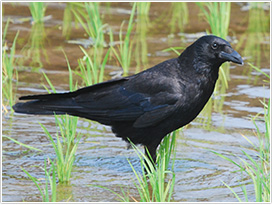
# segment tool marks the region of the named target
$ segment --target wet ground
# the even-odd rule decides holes
[[[234,188],[238,194],[242,196],[242,191],[239,185],[244,184],[248,192],[249,201],[254,201],[254,187],[250,180],[241,174],[234,165],[212,153],[210,150],[218,152],[238,161],[232,154],[243,158],[242,149],[254,156],[256,155],[251,145],[243,138],[242,134],[257,143],[253,131],[255,127],[250,118],[264,110],[260,100],[270,97],[269,84],[264,82],[265,77],[250,68],[247,62],[258,64],[261,70],[269,74],[270,70],[269,57],[269,33],[264,34],[260,50],[261,57],[258,61],[252,56],[245,56],[246,43],[239,44],[240,40],[248,37],[247,29],[248,25],[249,11],[241,11],[241,6],[233,3],[229,34],[236,34],[231,43],[245,59],[245,66],[230,65],[230,77],[229,86],[226,92],[221,95],[225,97],[222,110],[211,114],[211,123],[204,128],[200,122],[202,115],[179,133],[177,140],[177,152],[175,166],[176,180],[173,201],[180,202],[228,202],[237,201],[231,191],[223,185],[222,181]],[[126,150],[126,143],[117,138],[111,133],[110,128],[91,121],[80,119],[78,132],[83,133],[77,152],[70,186],[58,186],[58,201],[83,202],[93,202],[98,201],[114,202],[119,200],[112,192],[89,185],[101,185],[120,193],[120,186],[126,190],[130,188],[130,195],[137,199],[137,191],[132,182],[135,178],[127,159],[140,170],[139,160],[132,149]],[[42,150],[44,152],[29,151],[6,138],[2,138],[2,202],[41,201],[41,197],[33,182],[27,177],[20,167],[22,167],[39,179],[44,178],[43,165],[44,159],[48,157],[55,158],[53,148],[39,124],[43,123],[51,133],[56,132],[54,116],[37,116],[14,114],[2,114],[2,134],[9,136],[23,143]],[[77,59],[83,56],[78,45],[69,43],[62,36],[62,22],[65,3],[50,3],[47,7],[46,15],[51,15],[50,20],[44,22],[45,31],[44,45],[47,55],[41,54],[42,69],[36,69],[37,64],[31,65],[31,59],[24,60],[18,65],[19,77],[17,97],[27,94],[47,93],[41,84],[47,84],[40,71],[46,72],[58,91],[68,90],[68,74],[66,61],[61,49],[65,51],[72,68],[77,67]],[[136,70],[142,70],[170,58],[176,57],[176,53],[161,51],[172,46],[188,46],[191,40],[195,40],[194,34],[202,32],[209,28],[207,23],[196,14],[200,11],[194,3],[188,3],[189,15],[189,22],[185,27],[183,33],[176,32],[171,36],[168,20],[156,21],[161,15],[165,15],[165,20],[170,9],[170,3],[152,3],[150,13],[151,27],[147,30],[146,38],[148,65],[138,67],[136,62],[132,60],[132,74]],[[22,50],[31,39],[30,35],[32,27],[29,21],[25,22],[20,21],[24,17],[31,17],[26,3],[4,3],[3,27],[9,17],[14,21],[10,23],[6,39],[10,46],[16,33],[20,29],[16,53],[18,58],[24,59],[25,55]],[[100,8],[105,20],[113,29],[117,40],[121,23],[124,19],[128,19],[131,6],[127,3],[111,3],[110,8],[104,5]],[[69,40],[88,38],[83,30],[73,28]],[[120,70],[115,61],[111,60],[107,65],[105,79],[111,79],[110,72]],[[258,121],[259,129],[264,132],[264,125],[263,121]]]

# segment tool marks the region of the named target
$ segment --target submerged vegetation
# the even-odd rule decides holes
[[[124,13],[127,20],[121,19],[117,28],[106,21],[106,17],[114,18],[112,9],[116,9],[114,3],[86,2],[67,2],[64,9],[61,30],[63,37],[68,40],[73,36],[73,31],[81,29],[81,37],[88,38],[89,45],[77,46],[79,51],[72,52],[76,56],[80,56],[71,67],[65,55],[69,73],[69,86],[71,92],[79,87],[92,85],[103,81],[109,78],[113,69],[121,67],[125,76],[133,72],[130,68],[142,69],[148,67],[148,55],[156,58],[160,57],[159,61],[171,51],[178,53],[177,49],[184,49],[188,44],[176,45],[181,47],[172,47],[172,43],[168,42],[170,49],[164,49],[163,53],[154,54],[148,46],[150,33],[160,33],[159,38],[151,42],[159,48],[161,42],[168,41],[165,36],[169,35],[169,39],[181,32],[185,32],[185,26],[190,24],[189,9],[189,3],[181,2],[169,2],[169,11],[164,11],[150,15],[154,2],[141,2],[127,3],[125,9],[118,11]],[[44,65],[49,62],[46,45],[50,40],[48,36],[52,30],[47,30],[45,19],[45,12],[48,8],[46,2],[30,2],[29,9],[33,20],[27,40],[20,39],[22,33],[17,32],[9,49],[6,39],[10,24],[8,19],[3,30],[2,43],[2,113],[8,113],[15,101],[15,93],[20,75],[17,70],[18,65],[29,67],[36,72],[45,70]],[[132,144],[133,148],[141,163],[140,169],[133,165],[133,161],[127,160],[134,174],[131,178],[134,195],[121,190],[121,195],[119,191],[97,185],[117,195],[121,201],[158,202],[169,202],[173,200],[176,177],[174,166],[176,155],[176,140],[179,132],[173,132],[164,138],[157,155],[157,166],[153,167],[153,163],[143,153],[139,148]],[[73,171],[77,148],[80,146],[82,134],[76,133],[79,122],[78,117],[64,116],[55,116],[56,134],[52,132],[48,124],[40,124],[44,133],[55,152],[52,158],[44,159],[44,165],[45,181],[35,177],[35,173],[29,173],[27,168],[21,167],[26,176],[30,178],[38,189],[44,202],[56,202],[57,198],[56,183],[69,186],[73,177]],[[264,115],[258,115],[252,120],[256,127],[254,133],[258,143],[253,142],[243,134],[244,138],[253,146],[255,156],[242,149],[243,157],[237,156],[239,162],[220,153],[215,153],[221,157],[231,162],[238,167],[240,172],[252,180],[255,192],[256,202],[266,202],[270,200],[270,101],[263,100],[264,110]],[[237,47],[243,49],[244,56],[252,62],[244,72],[249,76],[254,69],[269,77],[270,76],[260,69],[262,48],[269,46],[263,42],[268,41],[269,20],[261,7],[262,3],[252,1],[249,13],[247,32],[238,39]],[[199,19],[205,20],[211,28],[205,32],[227,39],[230,32],[229,28],[230,22],[231,2],[202,2],[196,3],[201,12]],[[198,119],[199,124],[207,129],[212,130],[212,112],[222,112],[230,77],[230,65],[225,65],[220,68],[220,73],[213,98],[208,103]],[[224,182],[234,194],[239,201],[251,201],[245,185],[241,184],[243,198],[229,185]],[[10,136],[4,135],[4,138],[13,142],[34,152],[41,150],[14,139]],[[40,78],[44,78],[49,86],[50,90],[44,86],[48,92],[56,92],[48,74],[41,72]],[[160,27],[160,22],[169,21],[168,28]],[[265,124],[265,132],[257,125],[257,121]],[[19,51],[15,49],[17,45],[23,48]],[[24,57],[17,58],[16,51]]]

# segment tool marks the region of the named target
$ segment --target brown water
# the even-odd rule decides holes
[[[222,181],[231,186],[242,197],[242,191],[239,185],[245,184],[250,202],[254,200],[254,187],[250,180],[241,174],[234,165],[212,153],[211,150],[221,153],[239,162],[233,154],[243,158],[242,149],[256,158],[256,154],[249,143],[243,138],[242,134],[257,143],[253,130],[256,130],[250,118],[263,111],[263,107],[259,100],[270,97],[269,90],[269,84],[263,82],[264,77],[253,70],[246,64],[242,66],[231,65],[229,87],[226,92],[222,112],[212,112],[212,120],[207,130],[203,128],[197,119],[178,134],[177,141],[177,152],[175,166],[176,180],[173,201],[180,202],[186,201],[191,202],[228,202],[237,201],[233,194],[223,185]],[[111,133],[110,128],[91,121],[79,119],[78,132],[83,133],[76,155],[70,186],[58,186],[58,201],[91,202],[98,201],[115,202],[119,199],[110,192],[90,185],[101,185],[120,193],[120,186],[126,190],[130,187],[130,195],[138,199],[137,191],[132,182],[135,178],[127,159],[140,170],[139,160],[132,149],[126,150],[126,143],[116,137]],[[13,114],[2,114],[2,133],[28,145],[44,151],[40,153],[33,151],[26,152],[26,149],[5,138],[2,139],[2,202],[41,201],[40,194],[34,184],[24,173],[20,167],[25,169],[38,179],[44,178],[43,163],[45,158],[55,156],[53,148],[38,122],[44,124],[51,133],[55,133],[56,129],[53,116],[37,116]],[[65,52],[73,69],[77,66],[77,59],[83,56],[78,45],[68,43],[62,35],[61,28],[65,3],[49,3],[45,15],[52,15],[50,20],[44,22],[45,31],[44,48],[47,52],[48,62],[45,55],[41,55],[42,68],[38,70],[32,68],[30,60],[25,60],[22,65],[18,66],[19,74],[18,90],[16,92],[17,97],[27,94],[46,93],[42,85],[47,83],[42,76],[41,71],[45,72],[51,80],[58,91],[68,90],[68,74],[66,62],[61,47]],[[146,36],[146,43],[148,51],[148,66],[138,66],[142,70],[170,58],[177,57],[173,52],[162,53],[161,50],[174,46],[188,46],[192,40],[197,39],[191,35],[199,32],[203,32],[209,27],[205,21],[196,15],[199,10],[194,3],[189,3],[189,22],[184,29],[185,37],[181,39],[180,34],[175,33],[171,37],[168,20],[156,21],[161,15],[166,15],[170,8],[170,3],[151,3],[150,20],[152,27],[148,29]],[[27,3],[4,4],[3,27],[9,16],[14,22],[10,23],[6,39],[9,46],[12,44],[16,31],[20,30],[16,53],[21,60],[27,55],[20,50],[28,43],[32,27],[29,21],[21,22],[21,18],[30,16]],[[107,22],[113,29],[117,40],[121,23],[124,19],[128,19],[131,6],[127,3],[111,3],[111,7],[102,6],[101,11],[104,16],[103,22]],[[249,11],[240,11],[240,6],[232,3],[232,10],[230,26],[230,33],[234,33],[238,40],[248,37],[247,31]],[[260,68],[266,73],[270,73],[269,55],[269,34],[267,33],[260,50],[261,56],[259,63]],[[245,44],[238,47],[233,41],[232,44],[245,59],[245,62],[251,62],[256,65],[254,56],[245,56]],[[82,29],[72,29],[70,40],[87,38]],[[107,66],[105,80],[110,78],[109,72],[121,70],[115,62],[111,60]],[[264,132],[264,123],[258,120],[259,129]],[[136,62],[132,61],[132,71],[137,69]]]

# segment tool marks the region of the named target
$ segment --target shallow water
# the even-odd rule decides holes
[[[200,121],[202,115],[179,133],[177,139],[177,151],[175,165],[176,180],[173,201],[180,202],[230,202],[237,201],[229,189],[225,187],[222,181],[231,186],[242,197],[242,191],[239,185],[244,184],[248,192],[249,201],[254,201],[254,187],[250,180],[241,175],[233,164],[213,154],[210,150],[218,152],[238,161],[237,157],[232,156],[233,154],[243,158],[242,149],[254,157],[256,154],[249,143],[241,135],[246,135],[251,141],[258,143],[253,131],[255,129],[251,117],[264,110],[260,100],[270,97],[269,84],[264,82],[265,77],[250,69],[249,65],[239,66],[231,64],[229,87],[224,95],[223,109],[219,112],[212,111],[211,123],[204,129]],[[58,201],[85,202],[115,202],[119,199],[110,192],[91,185],[101,185],[120,193],[120,186],[125,189],[130,188],[130,195],[138,199],[137,191],[132,182],[135,178],[127,159],[140,170],[139,159],[132,149],[127,150],[127,144],[112,134],[110,128],[91,121],[80,119],[78,123],[78,132],[83,133],[76,155],[70,186],[58,185]],[[54,158],[55,156],[53,148],[39,124],[42,123],[53,134],[56,130],[53,116],[34,116],[8,113],[2,115],[2,134],[13,138],[23,143],[42,150],[44,152],[29,151],[6,138],[2,138],[2,202],[41,201],[41,197],[33,182],[24,173],[20,167],[24,168],[36,178],[43,179],[45,174],[42,169],[45,158]],[[46,84],[40,72],[45,72],[51,80],[58,91],[68,90],[68,74],[66,61],[60,48],[64,49],[72,68],[77,67],[77,59],[84,56],[77,45],[68,43],[61,35],[62,20],[65,3],[50,3],[47,8],[46,15],[52,15],[50,20],[44,23],[46,37],[44,41],[44,48],[47,52],[48,60],[41,54],[42,69],[36,71],[30,64],[30,60],[23,61],[22,65],[18,66],[19,74],[18,90],[16,92],[17,97],[28,94],[47,93],[41,84]],[[146,44],[148,48],[148,65],[137,68],[136,62],[132,62],[132,74],[136,70],[142,70],[170,58],[177,57],[173,52],[160,52],[171,46],[188,46],[192,40],[197,39],[193,34],[205,31],[209,26],[195,14],[198,10],[194,3],[189,3],[189,24],[184,29],[183,34],[175,33],[169,37],[170,32],[167,21],[153,22],[170,7],[170,3],[152,3],[150,13],[150,21],[152,25],[146,35]],[[23,59],[24,54],[20,51],[28,41],[32,28],[29,22],[20,22],[21,18],[30,16],[26,2],[13,4],[3,3],[4,12],[3,27],[8,17],[12,19],[14,23],[10,23],[7,35],[8,45],[11,45],[17,30],[20,30],[17,49],[18,58]],[[131,6],[127,3],[112,3],[110,9],[103,5],[101,11],[104,15],[104,19],[114,30],[116,40],[123,19],[128,19]],[[246,34],[248,11],[240,12],[241,6],[232,3],[232,18],[229,29],[234,32],[238,41]],[[262,42],[260,69],[269,74],[270,70],[269,57],[269,34],[266,34],[266,41]],[[82,29],[74,29],[69,39],[73,40],[86,38]],[[109,79],[111,71],[117,71],[121,69],[115,63],[110,62],[106,69],[105,79]],[[249,56],[245,56],[247,62],[255,63],[254,58]],[[264,123],[258,120],[259,129],[264,132]],[[237,51],[242,55],[245,49],[242,45]],[[232,42],[233,48],[238,45]]]

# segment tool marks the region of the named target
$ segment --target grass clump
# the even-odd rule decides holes
[[[45,2],[30,2],[29,5],[29,7],[33,20],[34,23],[38,23],[43,22],[45,14],[46,8],[45,4],[43,3]]]
[[[84,57],[79,59],[78,61],[79,67],[79,71],[74,72],[79,76],[81,77],[85,86],[89,86],[103,81],[105,67],[110,53],[110,49],[108,49],[107,53],[106,53],[102,62],[102,64],[100,60],[100,55],[98,58],[99,52],[98,53],[99,48],[96,46],[95,45],[94,50],[92,57],[88,54],[86,50],[84,50],[81,46],[80,48],[84,54]]]
[[[16,43],[19,33],[18,31],[16,35],[14,38],[13,43],[10,49],[10,53],[8,54],[6,49],[7,47],[6,41],[2,46],[2,87],[2,92],[3,96],[2,103],[3,107],[2,108],[5,112],[9,112],[8,111],[5,106],[7,105],[11,108],[14,103],[15,99],[14,98],[14,82],[18,83],[17,82],[18,78],[18,74],[16,69],[15,66],[15,57]],[[8,26],[8,22],[5,27],[3,35],[3,39],[5,39],[6,34]]]
[[[131,145],[137,154],[140,160],[141,166],[141,172],[138,172],[128,159],[128,161],[131,167],[136,179],[133,183],[135,186],[139,194],[139,200],[137,196],[132,196],[128,193],[126,193],[122,187],[121,189],[122,195],[116,192],[105,187],[97,186],[113,193],[123,202],[129,202],[131,199],[135,202],[170,202],[172,198],[175,182],[174,164],[175,160],[176,152],[176,130],[173,133],[166,136],[161,143],[158,151],[157,158],[157,163],[155,166],[150,157],[146,156],[138,147],[131,142]],[[173,155],[171,165],[171,169],[169,169],[169,165],[171,160],[171,155]]]
[[[135,14],[136,6],[137,5],[135,1],[133,4],[133,6],[131,12],[131,14],[129,20],[126,34],[124,40],[123,37],[123,29],[125,21],[122,22],[121,27],[119,34],[119,37],[120,45],[117,46],[117,49],[115,49],[112,45],[111,47],[115,55],[123,70],[125,75],[129,74],[128,73],[131,61],[132,48],[133,44],[130,39],[130,35],[134,25],[133,23],[133,19]],[[113,36],[112,31],[110,34],[111,42],[113,42]]]
[[[149,26],[150,22],[149,18],[149,14],[151,3],[152,2],[138,2],[136,3],[137,17],[137,27],[140,26],[144,25],[145,26]]]
[[[57,166],[57,174],[60,183],[69,183],[70,179],[76,152],[80,138],[82,137],[76,133],[77,127],[78,117],[69,116],[69,115],[55,116],[56,127],[60,130],[60,136],[57,132],[57,142],[55,142],[52,136],[49,132],[44,125],[40,124],[42,128],[51,142],[55,151],[57,158],[56,162]],[[65,56],[67,61],[69,72],[69,81],[70,91],[76,90],[76,86],[73,85],[72,71],[69,63],[67,59],[66,54]],[[44,74],[46,80],[50,86],[54,93],[56,91],[48,77]]]
[[[69,39],[73,26],[72,25],[73,21],[75,24],[76,29],[80,23],[79,22],[73,13],[81,14],[84,13],[85,8],[84,7],[84,3],[82,2],[66,2],[66,5],[63,16],[62,33],[62,35],[66,37],[66,39]]]
[[[215,35],[217,35],[225,39],[226,39],[228,32],[228,30],[230,19],[231,2],[197,2],[196,4],[198,5],[204,14],[205,17],[211,28],[211,32]]]
[[[59,117],[55,116],[56,126],[59,128],[60,132],[60,137],[58,133],[57,136],[57,142],[55,142],[52,136],[45,127],[41,123],[41,126],[49,139],[50,139],[54,149],[57,156],[56,162],[57,166],[57,174],[60,183],[68,183],[70,180],[72,170],[76,152],[80,138],[77,134],[76,131],[78,118],[76,117],[71,117],[67,115],[63,116]]]
[[[174,188],[175,180],[175,174],[173,170],[174,166],[175,157],[175,152],[176,134],[174,131],[172,134],[165,137],[162,142],[158,151],[157,160],[157,164],[154,168],[152,160],[148,157],[142,152],[136,146],[132,144],[133,148],[137,154],[141,161],[141,167],[142,173],[138,173],[130,162],[129,162],[137,180],[134,184],[137,189],[140,196],[140,202],[170,202],[172,198]],[[171,170],[168,169],[171,154],[173,154],[174,156],[172,160]]]
[[[27,42],[24,46],[21,52],[24,57],[20,59],[19,64],[23,64],[26,62],[32,67],[36,68],[37,70],[42,67],[43,67],[43,61],[42,63],[43,58],[47,63],[49,63],[48,54],[47,56],[47,51],[45,48],[45,44],[48,39],[47,38],[46,29],[45,31],[44,23],[45,17],[44,19],[44,14],[41,14],[41,10],[45,11],[46,7],[45,7],[43,2],[31,2],[30,4],[30,8],[32,8],[33,22],[34,22],[32,26],[29,34],[27,38]],[[36,15],[38,17],[33,17]],[[30,59],[30,63],[28,62]]]
[[[39,68],[43,67],[43,64],[42,59],[43,59],[48,63],[49,63],[48,54],[47,56],[47,51],[45,48],[45,44],[48,39],[46,38],[46,34],[43,21],[35,24],[31,27],[30,35],[29,35],[27,44],[23,47],[22,52],[24,56],[20,62],[22,65],[24,61],[30,60],[30,66],[34,67],[35,68]]]
[[[228,160],[239,168],[239,171],[251,178],[253,185],[254,183],[255,197],[255,202],[270,202],[270,100],[265,106],[264,111],[265,112],[264,117],[266,129],[265,134],[261,133],[253,118],[253,122],[255,125],[257,130],[255,134],[258,139],[258,145],[254,144],[250,139],[243,135],[243,136],[253,147],[258,158],[253,157],[249,155],[246,151],[242,150],[245,159],[237,156],[240,161],[240,163],[233,160],[221,154],[213,152],[224,159]],[[245,185],[241,185],[241,189],[242,189],[245,201],[248,202],[248,194]],[[223,182],[232,192],[238,200],[240,202],[244,201],[238,195],[230,186]]]
[[[99,2],[85,2],[84,4],[85,8],[85,12],[79,12],[82,10],[78,9],[72,9],[72,11],[75,17],[80,24],[84,29],[88,36],[94,41],[93,45],[96,46],[105,46],[104,37],[104,29],[106,26],[106,24],[104,25],[100,16],[99,9]]]

